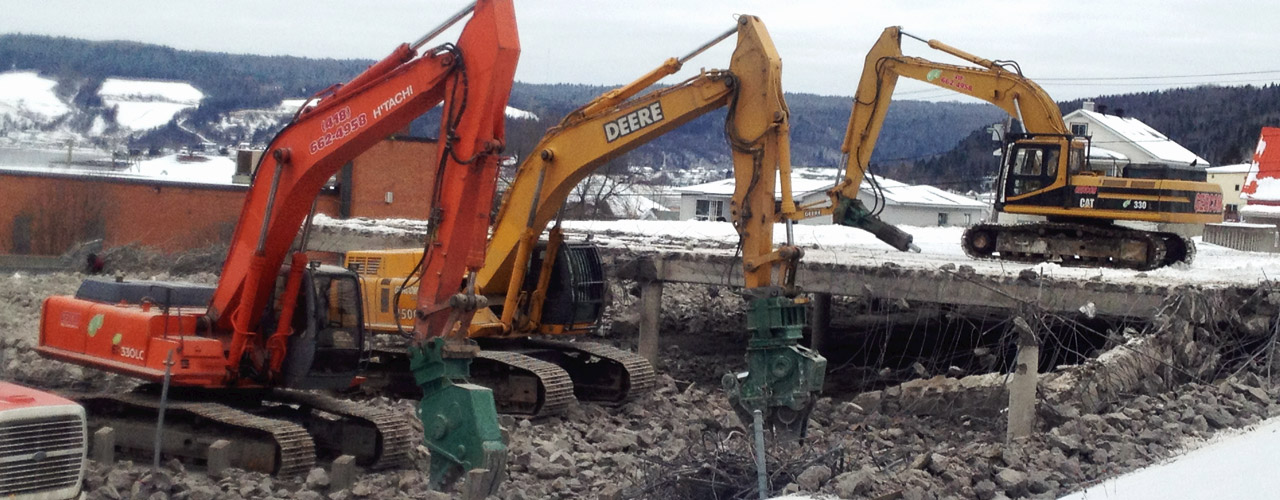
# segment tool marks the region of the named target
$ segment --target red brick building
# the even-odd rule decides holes
[[[205,184],[141,178],[124,178],[79,174],[71,172],[0,170],[0,254],[58,255],[80,242],[101,238],[106,248],[134,244],[170,252],[202,247],[229,241],[249,186],[242,184]],[[317,212],[339,218],[354,217],[426,219],[434,173],[436,143],[432,140],[401,139],[383,141],[343,168],[333,189],[326,189],[319,197]]]

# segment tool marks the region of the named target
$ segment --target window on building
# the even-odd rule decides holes
[[[1238,192],[1241,190],[1241,186],[1239,185],[1235,185],[1234,189],[1237,193]]]
[[[1088,136],[1088,123],[1071,123],[1071,134],[1078,136]]]
[[[940,212],[938,215],[938,226],[946,226],[948,222],[948,213],[944,212]]]
[[[723,206],[724,202],[721,200],[714,200],[701,199],[696,200],[695,211],[695,220],[723,220]]]

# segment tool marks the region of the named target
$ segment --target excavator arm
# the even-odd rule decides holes
[[[925,41],[930,47],[973,63],[978,67],[945,64],[903,55],[901,48],[901,37],[905,35],[897,26],[885,29],[866,57],[842,148],[846,159],[844,178],[829,192],[834,220],[839,224],[867,229],[884,241],[902,251],[913,247],[910,235],[884,223],[856,197],[868,171],[872,154],[899,77],[911,78],[990,102],[1020,120],[1028,131],[1038,134],[1067,135],[1057,104],[1035,83],[1021,75],[1014,64],[994,61],[978,57],[935,40]]]
[[[472,482],[491,492],[501,480],[505,465],[505,450],[497,424],[492,394],[486,389],[466,384],[467,353],[450,353],[443,342],[427,343],[428,338],[446,335],[447,322],[440,312],[461,311],[453,316],[466,318],[467,308],[450,307],[449,302],[467,276],[482,262],[489,203],[496,177],[497,154],[501,152],[506,104],[520,50],[511,0],[479,0],[412,45],[405,44],[347,84],[321,94],[272,140],[256,172],[271,177],[256,177],[247,196],[208,315],[220,330],[232,331],[229,359],[234,367],[260,343],[265,342],[275,362],[284,357],[288,332],[284,327],[265,341],[257,330],[262,311],[271,303],[276,277],[321,187],[345,163],[439,104],[444,103],[435,187],[423,186],[421,194],[432,196],[435,228],[428,245],[426,268],[433,279],[423,280],[419,297],[429,297],[419,321],[414,372],[425,393],[418,412],[427,430],[426,443],[433,452],[432,479],[438,482],[460,470],[483,471]],[[431,49],[418,57],[417,49],[469,13],[473,14],[455,43]],[[297,290],[298,274],[306,261],[301,251],[293,253],[287,290]],[[282,295],[282,317],[290,316],[297,294]]]
[[[733,71],[709,70],[678,84],[634,97],[639,92],[680,69],[685,61],[727,36],[739,31],[735,28],[683,58],[674,58],[632,83],[603,95],[569,114],[555,127],[549,130],[518,169],[515,177],[501,204],[483,266],[478,275],[478,288],[487,295],[506,294],[508,306],[513,306],[533,248],[543,230],[560,213],[575,186],[606,162],[638,147],[710,111],[727,105],[737,91],[738,80]],[[504,322],[510,328],[515,307],[504,307]],[[745,17],[746,23],[757,22]]]
[[[1057,105],[1047,93],[1032,81],[1021,75],[1014,64],[1007,65],[975,56],[935,40],[925,41],[930,47],[971,62],[979,67],[952,65],[902,55],[901,38],[904,34],[898,26],[885,29],[866,57],[841,151],[847,155],[844,179],[834,188],[842,197],[855,198],[866,173],[898,79],[905,77],[933,84],[942,88],[981,99],[999,107],[1020,120],[1029,133],[1065,135],[1069,134]]]
[[[418,294],[420,300],[415,314],[414,343],[409,349],[410,368],[424,395],[417,409],[432,456],[431,479],[439,484],[459,472],[467,470],[469,487],[480,497],[492,495],[505,476],[506,450],[498,425],[496,407],[491,390],[467,382],[470,363],[479,349],[465,336],[473,315],[485,302],[475,293],[474,274],[483,263],[493,194],[496,185],[499,157],[504,148],[506,110],[520,49],[511,0],[481,1],[457,44],[462,48],[457,74],[447,82],[444,92],[448,98],[442,110],[440,144],[437,150],[437,182],[431,192],[432,210]]]

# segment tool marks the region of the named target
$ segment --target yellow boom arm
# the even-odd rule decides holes
[[[730,134],[738,184],[733,203],[735,224],[743,234],[745,257],[771,254],[772,223],[778,219],[774,209],[775,176],[781,167],[784,181],[789,181],[787,142],[787,113],[780,84],[780,60],[761,21],[753,16],[741,16],[737,26],[684,58],[671,60],[632,83],[612,91],[575,110],[544,136],[520,167],[498,213],[482,270],[477,274],[477,287],[485,295],[505,295],[503,323],[509,328],[530,255],[543,229],[555,218],[575,186],[604,163],[714,109],[729,106],[729,122],[725,131]],[[739,36],[729,70],[706,70],[682,83],[633,97],[658,80],[680,69],[683,62],[735,32]],[[749,283],[762,282],[758,263],[749,274]],[[794,208],[788,188],[784,185],[785,205]]]
[[[951,65],[903,55],[901,49],[901,31],[899,27],[888,27],[866,57],[842,149],[847,156],[845,179],[835,188],[845,197],[856,197],[859,186],[865,175],[898,78],[902,76],[933,84],[942,88],[981,99],[997,106],[1022,122],[1027,132],[1035,134],[1068,134],[1058,106],[1047,93],[1031,80],[997,62],[978,57],[935,40],[925,42],[932,48],[971,62],[979,67]]]

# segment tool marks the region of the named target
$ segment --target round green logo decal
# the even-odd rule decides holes
[[[94,337],[99,329],[101,328],[104,322],[104,314],[97,314],[92,317],[87,326],[87,332],[90,337]]]
[[[121,343],[122,339],[122,334],[120,333],[116,333],[112,338],[112,344],[114,345],[118,345]]]
[[[939,69],[933,69],[927,73],[926,77],[927,81],[932,82],[940,77],[943,72]]]

